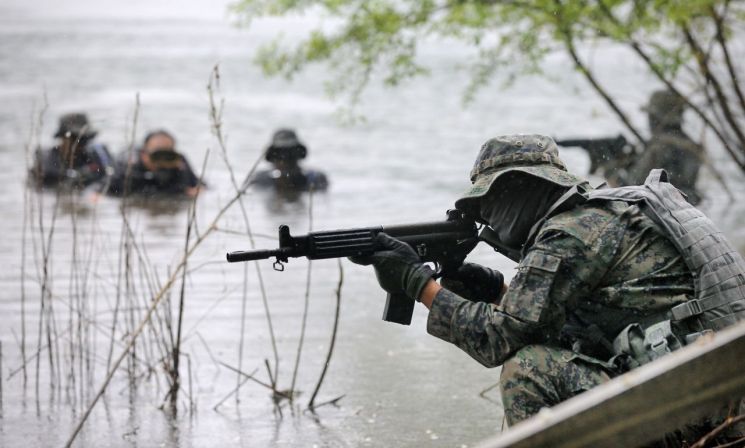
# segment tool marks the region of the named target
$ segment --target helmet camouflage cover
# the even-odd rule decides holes
[[[455,204],[456,208],[467,213],[474,215],[478,214],[478,203],[506,173],[514,173],[518,172],[556,184],[563,187],[571,187],[587,181],[566,171],[566,165],[559,157],[557,145],[552,138],[541,135],[505,135],[490,139],[482,146],[470,175],[472,185]]]

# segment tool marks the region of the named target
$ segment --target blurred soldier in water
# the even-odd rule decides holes
[[[186,158],[175,149],[175,138],[168,132],[164,130],[156,130],[146,135],[142,148],[137,149],[133,154],[126,153],[121,156],[117,162],[115,172],[108,190],[110,194],[122,196],[132,194],[148,196],[157,195],[185,195],[191,197],[196,196],[200,184]]]
[[[273,165],[273,169],[259,171],[248,179],[249,184],[265,188],[272,188],[281,193],[285,192],[289,193],[307,191],[316,191],[327,190],[328,182],[326,175],[319,171],[309,169],[305,170],[299,165],[299,161],[307,156],[307,148],[298,138],[294,130],[288,129],[279,129],[274,134],[271,142],[265,153],[265,159]]]
[[[653,93],[648,105],[644,108],[648,114],[651,137],[648,141],[643,152],[635,163],[631,165],[624,180],[626,184],[642,184],[652,168],[663,168],[667,171],[671,183],[686,194],[688,201],[695,205],[700,201],[701,197],[695,187],[703,156],[703,148],[692,140],[682,129],[685,100],[669,90],[661,90]]]
[[[701,198],[695,187],[699,169],[704,156],[703,148],[686,135],[682,129],[685,100],[671,91],[661,90],[653,93],[648,104],[643,108],[648,114],[651,137],[639,148],[629,144],[622,135],[612,138],[570,139],[556,141],[559,146],[576,146],[585,148],[591,160],[590,174],[600,169],[610,185],[615,186],[643,184],[650,170],[663,167],[668,173],[671,183],[684,193],[691,204],[697,204]]]
[[[30,174],[36,185],[40,187],[54,187],[85,188],[97,182],[104,182],[112,171],[112,158],[106,146],[92,141],[98,133],[91,127],[85,114],[81,113],[71,113],[61,116],[58,129],[54,136],[58,141],[57,145],[47,150],[37,149],[35,156],[35,162]]]

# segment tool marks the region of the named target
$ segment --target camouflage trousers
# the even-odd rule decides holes
[[[536,414],[543,408],[551,407],[609,380],[610,376],[601,365],[578,358],[576,353],[564,349],[540,345],[530,345],[521,349],[503,364],[500,380],[500,385],[506,421],[511,426]],[[664,435],[660,441],[645,446],[649,447],[687,446],[696,441],[722,422],[728,416],[745,414],[745,399],[735,399],[731,404],[723,406],[718,412],[686,425],[671,433]],[[745,421],[729,428],[716,439],[722,443],[739,440],[745,435]]]
[[[521,349],[503,364],[500,380],[501,393],[507,425],[511,426],[534,415],[542,408],[553,406],[609,380],[610,376],[599,366],[576,358],[576,354],[568,350],[540,345],[530,345]]]

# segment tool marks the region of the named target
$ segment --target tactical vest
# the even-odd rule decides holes
[[[660,316],[659,321],[643,327],[639,324],[628,325],[614,340],[614,352],[618,355],[628,355],[632,360],[631,367],[651,361],[696,339],[706,333],[717,331],[745,319],[745,261],[738,251],[734,249],[711,220],[685,200],[680,192],[668,181],[666,171],[659,169],[651,171],[643,185],[585,191],[579,186],[572,189],[552,207],[546,217],[532,229],[537,230],[550,216],[572,207],[579,202],[596,201],[622,201],[635,204],[660,227],[682,256],[694,279],[694,297]]]
[[[653,360],[672,350],[689,343],[706,333],[720,330],[737,322],[745,319],[745,261],[738,251],[732,247],[722,233],[707,216],[687,202],[676,188],[668,182],[666,171],[659,169],[651,170],[644,185],[595,190],[588,193],[588,200],[619,200],[629,203],[637,203],[643,212],[661,228],[680,253],[691,272],[694,280],[694,298],[672,308],[668,314],[669,318],[644,328],[629,326],[614,341],[615,352],[629,354],[640,364]],[[644,353],[634,348],[634,339],[643,341]],[[675,334],[674,328],[684,329],[684,334]]]

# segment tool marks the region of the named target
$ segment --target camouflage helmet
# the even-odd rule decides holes
[[[478,215],[479,199],[486,195],[504,174],[520,172],[536,178],[542,179],[562,187],[570,187],[587,182],[585,179],[567,172],[566,166],[559,157],[557,145],[552,138],[541,135],[505,135],[489,139],[482,147],[470,174],[472,185],[455,204],[456,208],[474,216]]]
[[[272,140],[265,154],[265,159],[270,162],[282,160],[298,160],[307,157],[307,148],[298,138],[295,131],[291,129],[278,129],[273,135]]]
[[[673,91],[667,90],[660,90],[653,92],[648,103],[641,109],[645,111],[659,124],[681,124],[683,120],[683,114],[686,104],[685,99]]]
[[[82,113],[68,113],[60,117],[59,126],[54,136],[57,138],[68,138],[72,137],[79,138],[92,138],[98,133],[90,125],[86,114]]]

